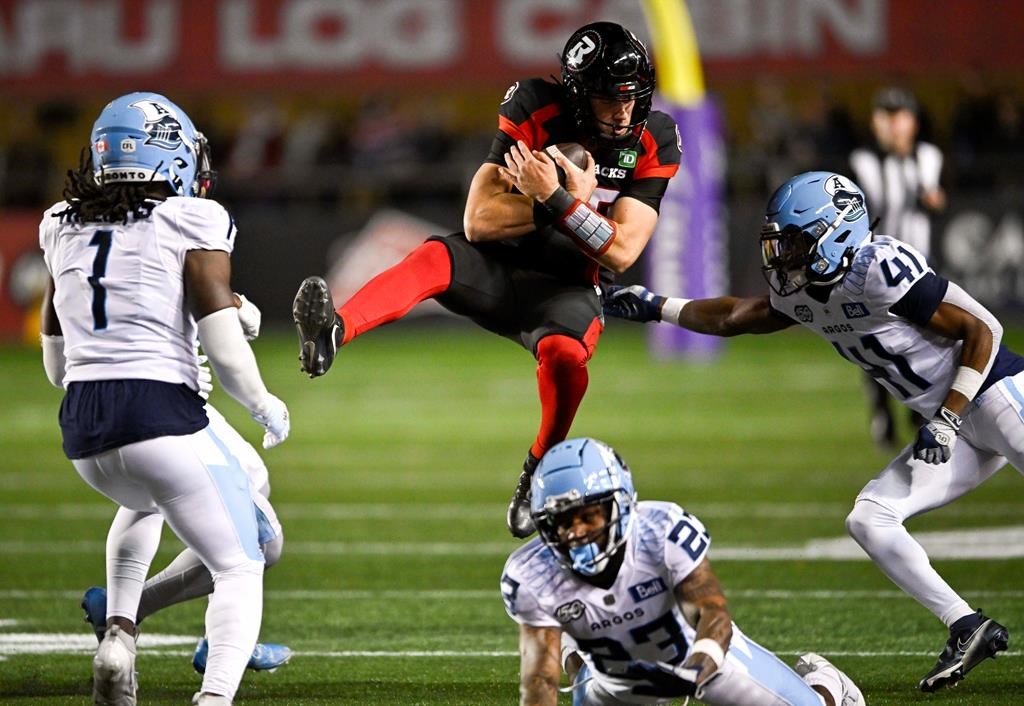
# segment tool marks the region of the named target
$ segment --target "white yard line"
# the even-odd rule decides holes
[[[459,518],[470,520],[484,520],[503,517],[505,506],[485,503],[459,504],[340,503],[275,503],[275,509],[283,520],[339,520],[394,519],[407,520],[411,517],[428,520],[445,520]],[[687,508],[701,518],[814,519],[825,517],[844,517],[852,508],[852,496],[849,502],[815,503],[711,503],[695,505]],[[0,503],[0,515],[4,520],[111,519],[116,509],[111,503],[75,503],[41,504]],[[1019,517],[1020,504],[1008,503],[970,503],[955,504],[942,509],[943,517],[964,519],[968,518]]]
[[[352,589],[330,590],[266,590],[263,597],[270,600],[330,601],[335,600],[374,600],[378,599],[419,601],[428,600],[495,600],[501,595],[497,587],[493,590],[455,589],[451,590],[412,589],[392,590]],[[727,597],[748,600],[844,600],[859,598],[878,600],[907,598],[906,594],[896,589],[876,590],[831,590],[739,589],[731,590],[726,588]],[[0,600],[80,600],[85,589],[36,590],[8,589],[0,591]],[[960,589],[962,594],[973,599],[1024,599],[1024,590]],[[16,621],[0,619],[0,627],[13,625]]]
[[[490,542],[407,542],[325,541],[287,541],[285,551],[292,555],[323,556],[492,557],[505,557],[519,545],[510,540]],[[914,532],[914,537],[922,544],[932,560],[1024,559],[1024,525],[1011,526],[922,532]],[[761,546],[734,546],[713,544],[710,555],[713,560],[758,561],[869,561],[868,557],[851,538],[843,536],[812,539],[797,545]],[[97,541],[0,540],[0,555],[46,555],[87,553],[102,555],[105,542]]]

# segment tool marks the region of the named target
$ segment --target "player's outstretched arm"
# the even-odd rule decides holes
[[[780,315],[771,308],[768,296],[750,298],[724,297],[694,300],[658,295],[639,285],[625,287],[613,286],[606,291],[604,303],[604,312],[611,316],[639,322],[666,321],[699,333],[721,336],[733,336],[741,334],[760,334],[771,333],[791,326],[795,322]]]
[[[689,655],[682,667],[699,670],[696,685],[703,684],[721,665],[732,638],[732,620],[722,588],[706,557],[675,589],[675,595],[686,620],[696,629],[696,638],[690,649]]]
[[[940,464],[949,460],[959,432],[963,412],[978,393],[993,364],[1003,333],[1002,326],[992,314],[956,284],[950,281],[945,295],[928,322],[927,329],[945,337],[963,342],[958,369],[950,389],[942,405],[931,420],[919,429],[914,446],[914,457],[933,464]]]
[[[560,659],[561,631],[557,628],[520,625],[519,645],[521,658],[520,677],[520,706],[553,706],[557,704],[558,689],[561,673]]]
[[[230,282],[230,259],[226,252],[214,250],[192,250],[185,257],[185,278],[191,312],[198,322],[200,343],[225,391],[249,410],[254,419],[265,428],[263,448],[270,448],[286,440],[290,430],[288,410],[282,401],[268,392],[262,380],[253,352],[245,340]]]

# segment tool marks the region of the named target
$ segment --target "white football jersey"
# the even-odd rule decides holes
[[[711,539],[700,521],[672,502],[644,501],[634,505],[634,518],[625,547],[625,557],[613,585],[608,590],[593,586],[561,566],[555,553],[536,537],[513,553],[507,560],[500,585],[507,613],[519,623],[537,627],[556,627],[573,637],[595,677],[609,693],[628,703],[659,703],[665,698],[635,695],[631,690],[641,682],[626,675],[630,661],[683,663],[696,631],[684,620],[673,590],[706,557]]]
[[[137,220],[129,216],[128,224],[80,223],[54,215],[68,208],[64,201],[47,210],[40,225],[40,243],[48,269],[55,283],[54,304],[65,340],[66,372],[63,382],[122,379],[147,379],[197,388],[196,323],[185,304],[184,261],[189,250],[219,250],[231,254],[236,230],[232,219],[218,202],[197,198],[171,197],[155,206],[149,218]]]
[[[925,275],[932,271],[923,255],[908,244],[887,236],[876,236],[857,251],[850,270],[829,295],[827,302],[822,303],[809,295],[810,285],[784,298],[771,290],[770,299],[772,307],[823,337],[847,360],[861,367],[907,406],[926,416],[932,415],[945,399],[959,363],[962,343],[934,333],[889,310]]]

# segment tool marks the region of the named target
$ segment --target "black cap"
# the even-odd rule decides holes
[[[887,87],[879,90],[874,96],[873,103],[874,108],[893,112],[905,109],[916,114],[918,110],[918,105],[916,100],[912,93],[902,88],[896,87]]]

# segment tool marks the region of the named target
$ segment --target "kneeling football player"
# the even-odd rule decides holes
[[[823,657],[809,652],[799,658],[793,670],[748,637],[732,622],[725,597],[707,558],[711,540],[702,523],[673,502],[637,501],[629,469],[615,451],[597,440],[582,437],[556,445],[543,456],[533,478],[531,512],[540,535],[514,552],[507,560],[500,585],[507,613],[520,625],[520,691],[522,704],[554,706],[563,665],[571,679],[574,706],[610,706],[618,704],[657,704],[692,696],[714,706],[863,706],[865,700],[852,680]]]

